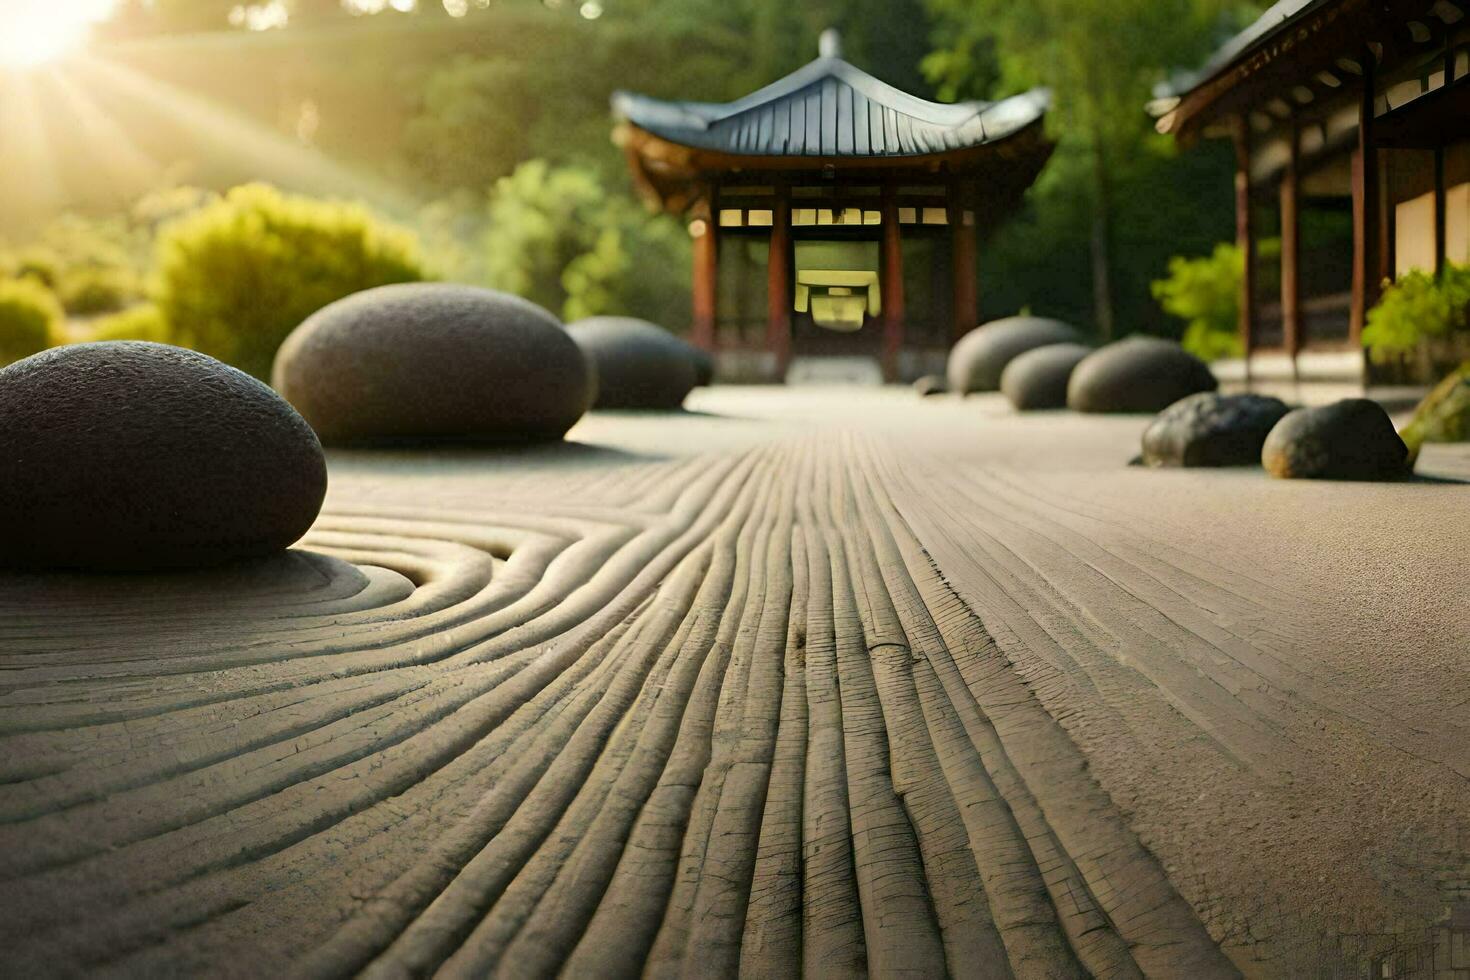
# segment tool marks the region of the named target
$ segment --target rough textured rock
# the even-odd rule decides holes
[[[1142,463],[1152,466],[1206,467],[1211,466],[1254,466],[1260,462],[1263,445],[1269,432],[1289,411],[1288,406],[1278,398],[1253,394],[1224,395],[1214,392],[1201,392],[1184,398],[1165,409],[1145,431],[1142,440]]]
[[[1298,409],[1287,414],[1269,433],[1262,451],[1262,463],[1271,475],[1281,478],[1307,478],[1357,480],[1393,479],[1407,474],[1408,450],[1384,409],[1376,402],[1366,399],[1346,399],[1327,406]]]
[[[1470,440],[1470,363],[1467,363],[1441,381],[1418,405],[1410,422],[1400,433],[1414,457],[1425,442],[1461,442]]]
[[[948,387],[945,379],[938,375],[931,374],[920,377],[913,384],[914,389],[920,397],[928,397],[947,393]]]
[[[1026,316],[1017,316],[994,321],[983,325],[962,337],[951,350],[947,366],[947,377],[950,390],[960,394],[998,390],[1003,370],[1012,359],[1029,350],[1057,343],[1080,342],[1081,338],[1075,329],[1060,321]]]
[[[1158,412],[1190,394],[1215,390],[1218,383],[1206,364],[1174,342],[1152,337],[1131,337],[1101,348],[1080,362],[1073,371],[1069,384],[1067,405],[1075,411],[1102,413]]]
[[[599,408],[672,409],[680,407],[688,393],[699,383],[699,371],[689,345],[655,324],[631,317],[592,317],[570,324],[568,332],[595,366],[598,382],[595,406]]]
[[[592,402],[595,379],[585,358],[554,316],[526,300],[492,290],[448,284],[399,284],[356,293],[315,313],[293,332],[277,355],[272,383],[310,422],[325,443],[357,443],[448,439],[502,441],[559,439],[581,416]]]
[[[0,371],[0,563],[9,567],[136,571],[203,566],[282,551],[304,534],[318,515],[328,482],[320,442],[305,421],[274,391],[248,375],[199,353],[148,342],[108,342],[69,346],[43,352]]]
[[[1022,353],[1011,361],[1002,373],[1000,387],[1002,392],[1017,410],[1029,410],[1062,408],[1066,406],[1069,379],[1077,364],[1092,353],[1092,349],[1082,344],[1062,343],[1048,345]]]

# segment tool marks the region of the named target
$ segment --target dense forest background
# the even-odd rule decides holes
[[[13,174],[0,191],[0,235],[13,241],[38,232],[63,211],[96,217],[126,210],[172,186],[219,190],[252,179],[309,194],[357,199],[414,228],[451,278],[504,281],[506,250],[542,247],[527,200],[570,201],[560,219],[575,225],[628,225],[633,208],[625,164],[610,140],[609,95],[619,88],[665,97],[725,102],[810,61],[821,29],[838,27],[848,60],[903,89],[939,100],[1000,97],[1038,84],[1053,88],[1056,107],[1049,121],[1059,148],[1020,214],[981,244],[981,297],[985,318],[1026,310],[1068,319],[1108,337],[1140,331],[1177,335],[1183,324],[1161,313],[1148,288],[1175,254],[1202,255],[1232,235],[1230,162],[1224,147],[1208,144],[1183,153],[1155,133],[1143,107],[1157,82],[1194,65],[1260,11],[1248,0],[512,0],[125,0],[86,57],[67,69],[36,76],[0,95],[10,131],[44,147],[44,158],[9,148]],[[685,289],[684,254],[665,229],[626,235],[604,274],[586,260],[586,276],[650,277],[661,291]],[[666,321],[687,307],[687,292],[656,303]],[[606,243],[593,234],[579,256]],[[565,269],[547,289],[563,289]]]

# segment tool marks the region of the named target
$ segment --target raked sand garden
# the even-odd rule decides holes
[[[0,578],[0,959],[9,975],[716,975],[1359,976],[1378,959],[1452,949],[1470,907],[1470,602],[1466,602],[1470,449],[1427,445],[1412,479],[1384,483],[1274,480],[1259,469],[1130,468],[1149,417],[1014,412],[999,395],[919,399],[910,389],[696,389],[681,412],[591,412],[556,445],[329,450],[325,510],[292,552],[219,570],[126,577],[17,573]]]

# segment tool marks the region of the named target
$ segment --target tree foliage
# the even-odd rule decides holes
[[[591,170],[553,167],[539,159],[521,165],[509,176],[498,181],[491,195],[484,238],[486,282],[491,286],[524,296],[570,320],[598,314],[628,314],[642,317],[681,330],[688,316],[689,241],[679,224],[666,216],[648,216],[623,194],[611,194]]]
[[[246,185],[164,227],[156,244],[154,301],[175,342],[211,355],[262,378],[268,377],[275,352],[293,328],[313,312],[349,294],[374,286],[423,279],[427,273],[413,235],[379,220],[363,206],[287,195],[266,185]]]
[[[1381,363],[1402,355],[1417,352],[1420,348],[1470,339],[1466,334],[1470,327],[1470,265],[1448,263],[1441,276],[1416,270],[1399,275],[1395,281],[1387,285],[1378,303],[1369,311],[1362,335],[1363,342],[1373,359]]]
[[[43,284],[31,278],[0,280],[0,367],[22,359],[52,346],[63,322],[64,314],[60,304],[53,293]]]

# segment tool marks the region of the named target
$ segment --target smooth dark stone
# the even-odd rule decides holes
[[[1064,408],[1066,404],[1069,379],[1077,364],[1093,352],[1085,344],[1063,343],[1044,346],[1020,354],[1007,365],[1001,376],[1000,390],[1017,410],[1039,410]]]
[[[146,571],[206,566],[279,552],[298,540],[314,522],[325,495],[327,476],[321,445],[310,427],[281,397],[257,379],[204,355],[163,344],[124,341],[73,345],[45,351],[0,370],[0,563],[11,568]]]
[[[1218,383],[1206,364],[1172,341],[1148,337],[1130,337],[1099,349],[1080,362],[1074,369],[1069,383],[1067,403],[1073,410],[1096,413],[1154,413],[1193,393],[1216,390]]]
[[[696,387],[708,387],[714,383],[715,373],[715,359],[710,352],[681,340],[687,348],[695,366]]]
[[[1201,392],[1182,399],[1162,411],[1145,431],[1142,440],[1142,460],[1146,465],[1183,467],[1254,466],[1260,462],[1262,448],[1269,432],[1289,411],[1288,406],[1278,398],[1252,394],[1224,395],[1214,392]]]
[[[441,284],[397,284],[359,292],[317,311],[292,333],[278,353],[273,371],[273,385],[304,415],[325,442],[338,444],[444,440],[531,441],[560,439],[592,403],[595,381],[590,365],[557,319],[541,307],[509,294],[470,286]]]
[[[597,393],[594,407],[616,409],[679,409],[688,393],[698,384],[699,373],[689,345],[657,325],[636,318],[607,316],[588,318],[569,325],[568,332],[596,368]]]
[[[1376,402],[1366,399],[1347,399],[1327,406],[1297,409],[1286,415],[1269,433],[1262,451],[1261,462],[1271,475],[1281,478],[1309,478],[1351,480],[1381,480],[1398,478],[1408,474],[1408,448],[1398,434],[1385,410]]]
[[[968,333],[956,343],[950,353],[947,366],[948,389],[961,394],[999,390],[1002,372],[1012,359],[1027,351],[1052,344],[1080,342],[1082,338],[1074,328],[1057,320],[1025,316],[1017,316],[989,322]]]
[[[913,388],[920,397],[929,397],[947,393],[948,387],[945,379],[938,375],[931,374],[920,377],[913,384]]]

